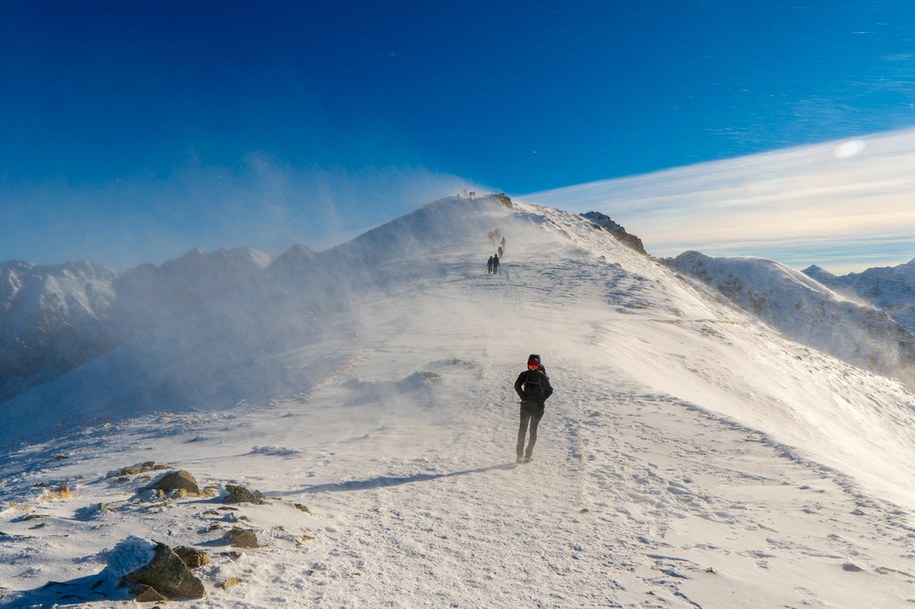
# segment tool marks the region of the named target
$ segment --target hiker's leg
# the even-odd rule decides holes
[[[525,438],[527,433],[528,423],[532,416],[522,407],[520,410],[520,419],[516,450],[516,457],[520,459],[524,453]]]

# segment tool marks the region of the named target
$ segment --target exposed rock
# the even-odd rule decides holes
[[[153,461],[149,461],[141,464],[125,467],[118,471],[110,473],[109,477],[120,475],[121,476],[131,476],[152,471],[158,471],[170,469],[172,468],[170,466],[159,464]]]
[[[243,548],[255,548],[260,547],[257,537],[254,531],[237,527],[233,527],[231,530],[225,533],[224,538],[232,544],[233,546]]]
[[[193,569],[205,566],[210,562],[208,554],[201,550],[187,546],[176,547],[174,551],[182,561],[188,568]]]
[[[310,509],[306,506],[302,504],[298,503],[293,503],[294,507],[299,510],[308,514],[312,514],[311,513]]]
[[[130,590],[130,594],[134,596],[136,602],[140,603],[168,601],[168,598],[159,593],[156,589],[146,584],[137,584]]]
[[[200,491],[199,487],[193,476],[185,470],[178,470],[180,471],[171,472],[161,477],[151,488],[160,490],[167,494],[180,489],[187,491],[188,495],[195,496],[200,496]]]
[[[242,579],[235,577],[227,579],[220,586],[224,591],[232,587],[243,583]]]
[[[259,491],[252,491],[242,486],[230,485],[225,486],[228,496],[222,501],[225,503],[252,503],[260,505],[264,503],[263,499],[264,495]]]
[[[511,199],[504,193],[496,193],[492,195],[492,196],[499,201],[500,204],[504,207],[511,209],[513,208],[513,203]]]
[[[203,584],[200,579],[193,575],[178,555],[163,543],[156,543],[153,559],[146,565],[124,576],[121,581],[121,585],[134,584],[144,584],[168,598],[202,598],[205,592]]]
[[[599,212],[591,211],[581,215],[590,220],[600,227],[606,230],[612,234],[620,241],[629,247],[642,254],[648,255],[640,238],[627,232],[624,228],[609,217]]]

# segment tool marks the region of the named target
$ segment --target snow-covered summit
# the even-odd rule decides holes
[[[317,254],[313,249],[303,244],[295,244],[274,259],[270,265],[270,272],[275,273],[294,273],[300,271],[302,267],[308,264]]]

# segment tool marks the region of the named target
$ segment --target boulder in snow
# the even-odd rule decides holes
[[[167,494],[171,493],[178,490],[184,490],[191,496],[200,496],[200,490],[195,478],[188,472],[184,470],[171,472],[163,476],[153,485],[148,488],[160,490]]]
[[[226,485],[226,490],[228,494],[222,503],[251,503],[259,505],[264,503],[263,499],[264,495],[259,491],[252,491],[243,486],[233,485]]]
[[[167,598],[187,598],[194,599],[203,597],[205,592],[204,586],[200,579],[194,576],[178,555],[173,550],[163,543],[156,543],[152,559],[145,565],[125,575],[121,581],[121,585],[134,584],[133,590],[137,590],[137,586],[141,584],[148,586]],[[141,592],[149,593],[145,588],[140,588]]]
[[[224,535],[224,539],[230,542],[233,546],[243,548],[256,548],[261,546],[254,531],[237,527],[234,527]]]

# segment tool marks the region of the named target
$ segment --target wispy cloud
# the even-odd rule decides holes
[[[791,149],[664,171],[635,177],[593,183],[528,195],[527,199],[578,211],[596,210],[608,214],[644,240],[649,251],[658,256],[672,256],[693,248],[715,256],[762,256],[800,267],[815,263],[837,272],[904,262],[915,256],[915,145],[915,131],[903,131]]]

